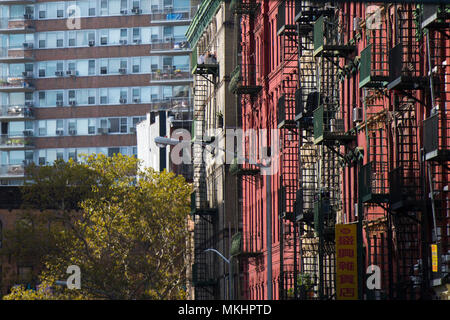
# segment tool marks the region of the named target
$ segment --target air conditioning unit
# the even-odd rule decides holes
[[[142,9],[139,8],[139,7],[135,7],[132,9],[132,13],[136,14],[140,14],[142,13]]]
[[[340,133],[344,132],[344,119],[331,119],[330,122],[330,132],[338,133],[342,132]]]
[[[101,37],[100,41],[101,43],[101,45],[106,45],[108,41],[107,38],[108,37]]]
[[[61,100],[57,100],[56,102],[56,106],[61,106],[59,107],[63,106],[63,101]]]
[[[95,45],[95,41],[94,40],[90,40],[88,43],[89,46],[91,47]]]
[[[31,71],[26,71],[22,73],[24,77],[28,78],[32,78],[33,76],[33,72]]]
[[[142,43],[141,42],[141,39],[133,39],[133,43],[138,44]]]
[[[25,106],[28,107],[33,107],[34,104],[33,101],[25,101]]]
[[[127,40],[123,39],[120,39],[119,42],[121,45],[126,45],[127,44]]]
[[[121,10],[120,13],[124,15],[128,14],[127,13],[127,10]]]
[[[120,97],[119,102],[124,104],[127,103],[127,99],[123,98],[121,98]]]
[[[76,100],[70,100],[69,103],[69,105],[73,106],[76,105]]]
[[[72,135],[76,135],[77,131],[74,129],[69,129],[69,134]]]
[[[134,98],[133,101],[135,103],[140,103],[141,101],[141,99],[139,98]]]
[[[26,14],[28,13],[24,14],[24,19],[29,20],[33,19],[33,15],[31,14]]]
[[[30,42],[24,42],[23,45],[24,48],[26,48],[30,49],[34,47],[34,44]]]
[[[98,133],[101,134],[107,134],[108,132],[108,128],[98,128]]]
[[[64,130],[60,129],[57,129],[56,131],[56,135],[62,136],[63,134],[64,136]]]
[[[363,119],[363,110],[362,108],[354,107],[353,110],[353,118],[352,116],[353,122],[361,122]]]
[[[66,73],[66,75],[71,76],[75,76],[77,75],[77,71],[73,70],[67,70]]]
[[[118,72],[119,70],[119,73],[124,74],[126,74],[126,68],[119,68]]]

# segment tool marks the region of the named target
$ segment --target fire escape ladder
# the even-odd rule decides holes
[[[194,102],[194,118],[192,130],[193,152],[194,184],[194,190],[191,196],[191,212],[194,222],[194,263],[192,266],[192,281],[195,288],[195,299],[212,299],[214,296],[214,289],[217,285],[218,281],[212,268],[215,256],[206,254],[203,251],[208,248],[214,248],[216,243],[214,228],[217,211],[217,207],[211,207],[208,198],[208,191],[206,177],[206,170],[205,163],[203,158],[206,127],[206,120],[205,116],[206,108],[210,94],[211,78],[216,76],[217,67],[200,63],[193,65],[192,71],[195,77]]]
[[[298,272],[299,247],[297,243],[298,237],[297,233],[298,229],[294,227],[295,219],[295,204],[298,187],[298,145],[299,137],[295,120],[296,98],[296,92],[298,88],[298,40],[297,29],[294,22],[296,1],[282,1],[278,7],[277,24],[277,33],[281,41],[281,95],[278,102],[278,126],[282,143],[281,148],[281,187],[279,191],[280,211],[280,251],[280,299],[288,299],[288,292],[295,291],[295,284]]]
[[[428,75],[431,89],[431,111],[423,123],[424,135],[423,139],[425,165],[427,170],[429,190],[426,199],[431,201],[432,224],[433,230],[431,242],[438,245],[438,272],[432,272],[432,280],[437,281],[449,275],[450,264],[450,232],[450,218],[448,214],[450,205],[449,192],[450,128],[450,118],[445,106],[450,94],[450,47],[448,39],[450,28],[449,5],[427,5],[423,4],[421,16],[422,27],[427,29],[426,39],[427,45]]]

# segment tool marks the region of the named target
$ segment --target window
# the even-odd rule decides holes
[[[38,123],[38,135],[41,136],[46,136],[47,134],[47,130],[46,121],[44,120],[39,120]]]
[[[120,153],[120,148],[116,147],[112,148],[108,148],[108,157],[111,157],[115,155],[113,154],[117,154]]]
[[[120,132],[123,133],[127,133],[128,122],[127,120],[129,119],[125,118],[120,118]]]
[[[68,44],[69,48],[71,46],[76,46],[76,33],[74,31],[70,31],[69,33],[68,31]]]
[[[88,134],[95,134],[95,130],[96,126],[95,119],[88,119]]]

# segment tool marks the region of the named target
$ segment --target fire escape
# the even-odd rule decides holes
[[[429,116],[423,121],[424,147],[423,154],[425,159],[428,193],[427,200],[431,202],[432,230],[431,243],[437,245],[437,259],[438,264],[432,272],[432,278],[434,285],[439,285],[442,279],[449,275],[450,252],[449,235],[450,226],[448,189],[450,150],[450,120],[445,106],[450,96],[450,68],[448,64],[450,60],[450,47],[449,43],[450,19],[449,5],[423,5],[421,27],[427,30],[427,55],[429,76],[431,92],[431,110]]]
[[[319,220],[315,222],[315,212],[318,208],[315,204],[318,191],[318,180],[319,165],[318,161],[319,147],[314,144],[314,132],[313,113],[323,102],[323,95],[319,93],[318,88],[316,62],[314,56],[314,23],[321,15],[328,16],[334,14],[334,10],[317,3],[302,1],[296,4],[295,18],[298,36],[298,64],[299,86],[295,93],[295,119],[299,137],[298,154],[298,164],[299,168],[298,177],[299,184],[294,205],[295,222],[298,223],[299,233],[300,267],[297,282],[294,287],[294,297],[298,299],[316,299],[324,295],[319,293],[319,278],[323,279],[324,238],[319,238],[314,226],[319,224]],[[303,284],[303,279],[308,279],[309,285]],[[319,259],[323,260],[320,264],[321,272],[319,268]]]
[[[206,48],[195,47],[192,52],[191,61],[192,72],[195,77],[194,100],[194,117],[192,126],[194,185],[194,190],[191,196],[191,213],[194,223],[194,263],[192,267],[192,281],[195,288],[195,299],[213,299],[215,294],[214,290],[218,285],[217,277],[212,269],[214,256],[205,254],[204,250],[210,248],[215,248],[216,241],[214,229],[218,211],[216,207],[212,207],[208,198],[208,191],[206,177],[206,168],[203,155],[206,141],[206,125],[205,110],[211,95],[211,84],[214,84],[218,75],[218,64],[213,61],[205,60],[204,57],[199,58],[199,54],[206,55]]]
[[[427,272],[425,256],[421,254],[422,246],[425,242],[425,233],[424,224],[426,209],[424,200],[423,170],[420,159],[420,150],[418,150],[419,129],[418,120],[418,113],[420,101],[417,97],[427,87],[426,71],[421,60],[421,54],[420,41],[416,37],[420,28],[415,20],[412,6],[405,5],[396,8],[396,28],[394,36],[393,46],[389,52],[389,77],[387,89],[393,91],[393,108],[391,124],[394,146],[391,150],[395,151],[393,165],[389,173],[389,207],[392,220],[393,234],[395,246],[393,251],[394,269],[394,289],[398,299],[415,299],[420,296],[420,292],[427,283],[422,276]]]
[[[237,1],[233,0],[230,4],[230,10],[234,16],[234,42],[237,47],[236,66],[230,76],[229,89],[236,97],[237,101],[236,106],[237,123],[242,125],[242,128],[253,128],[255,120],[253,112],[249,114],[244,111],[249,104],[253,111],[257,103],[256,99],[263,87],[257,83],[257,67],[254,60],[251,60],[255,49],[254,29],[255,25],[255,16],[260,7],[260,3],[255,0],[243,0]],[[251,189],[261,184],[260,170],[249,163],[242,163],[236,157],[228,169],[238,180],[237,187],[239,215],[237,232],[232,236],[230,255],[239,262],[240,287],[239,291],[244,299],[250,294],[241,290],[249,288],[248,269],[249,265],[261,266],[264,262],[261,260],[263,251],[263,233],[259,229],[262,225],[261,215],[263,210],[262,206],[256,204],[256,197],[243,199],[243,192],[244,186]],[[243,141],[236,141],[242,145],[245,157],[250,159],[250,139],[246,136]],[[241,28],[244,24],[248,27],[247,32],[248,41],[243,41]],[[244,206],[247,206],[249,211],[244,215]]]
[[[349,161],[344,154],[352,150],[356,137],[354,132],[346,131],[349,125],[348,121],[349,117],[344,113],[344,109],[340,102],[340,82],[338,76],[341,69],[340,61],[349,62],[355,55],[355,46],[349,42],[344,42],[345,25],[348,21],[348,16],[343,15],[339,10],[331,11],[326,9],[323,14],[315,20],[313,32],[313,55],[316,66],[316,82],[318,94],[315,95],[317,108],[313,110],[313,134],[312,141],[316,148],[317,155],[316,184],[317,189],[314,198],[313,208],[314,232],[318,242],[316,246],[318,270],[317,291],[319,299],[332,299],[335,294],[335,225],[339,217],[343,217],[341,181],[342,170],[340,165]]]
[[[277,110],[279,135],[281,139],[280,187],[278,196],[279,206],[280,257],[279,294],[280,299],[287,299],[289,290],[294,289],[298,272],[299,262],[298,227],[295,222],[294,205],[298,188],[298,142],[299,138],[295,122],[296,94],[298,87],[298,37],[297,28],[294,21],[297,1],[281,1],[278,7],[277,24],[277,34],[280,38],[281,47],[281,95],[278,101]]]
[[[359,83],[359,87],[363,92],[363,108],[354,111],[353,120],[361,122],[360,126],[366,137],[367,149],[367,163],[361,166],[358,175],[359,197],[363,206],[363,227],[365,232],[367,247],[367,265],[378,265],[381,270],[381,290],[367,290],[368,299],[387,299],[392,291],[391,287],[393,274],[392,251],[392,237],[391,216],[388,211],[389,199],[389,174],[390,140],[388,123],[389,119],[389,100],[384,93],[383,88],[387,85],[389,78],[389,62],[387,50],[388,44],[388,23],[384,6],[380,6],[377,11],[363,21],[366,39],[366,46],[361,52]]]

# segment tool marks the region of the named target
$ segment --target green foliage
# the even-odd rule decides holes
[[[11,293],[3,297],[3,300],[85,300],[91,298],[82,294],[81,292],[60,287],[48,282],[43,282],[37,290],[25,289],[22,285],[13,287],[11,290]]]
[[[187,218],[189,214],[191,186],[182,177],[166,172],[156,172],[152,169],[140,170],[136,158],[119,155],[108,157],[100,154],[87,157],[80,163],[58,161],[53,166],[35,167],[29,172],[32,182],[23,193],[27,208],[42,208],[42,212],[30,216],[34,223],[32,227],[36,231],[30,233],[16,228],[7,242],[11,242],[9,252],[16,256],[24,242],[20,235],[27,234],[30,251],[36,250],[36,258],[46,266],[40,276],[41,281],[48,283],[67,279],[66,269],[70,265],[78,265],[81,270],[81,296],[99,299],[182,299],[186,297],[184,292],[188,235]],[[17,289],[11,297],[47,297],[38,292],[32,293]],[[40,238],[43,244],[41,250],[30,243]],[[58,221],[45,231],[44,225],[49,221]]]

